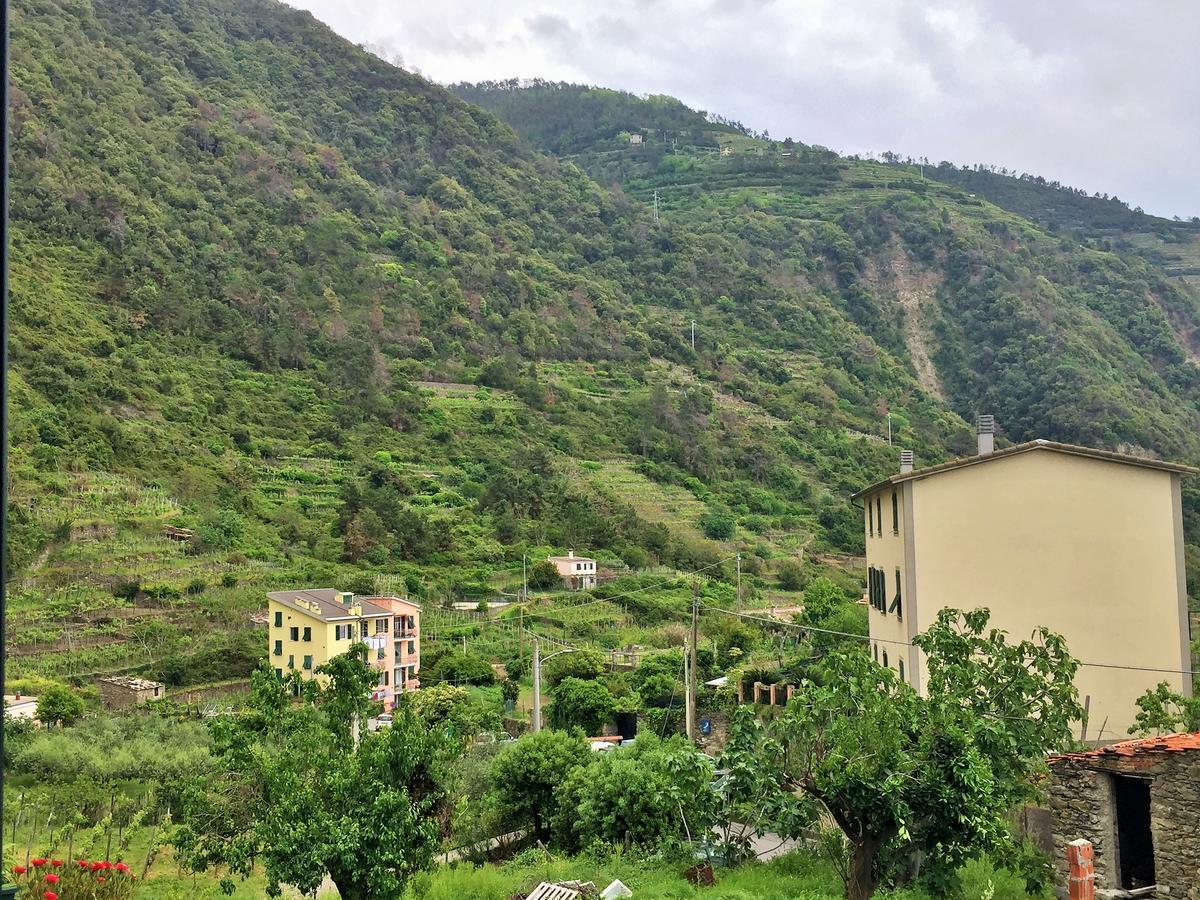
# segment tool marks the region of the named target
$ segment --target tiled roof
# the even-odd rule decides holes
[[[995,451],[989,454],[971,456],[894,475],[860,490],[851,496],[853,500],[891,484],[927,477],[945,471],[989,462],[1032,451],[1048,451],[1182,474],[1197,474],[1200,470],[1192,466],[1052,441],[1037,439]]]
[[[289,607],[310,616],[317,616],[323,620],[330,621],[358,617],[350,615],[348,607],[337,601],[338,591],[332,588],[320,588],[272,592],[268,593],[268,597]],[[353,605],[361,606],[362,616],[367,617],[390,615],[390,612],[359,596],[354,596]],[[303,601],[316,604],[320,611],[319,613],[296,601]]]
[[[1166,752],[1200,751],[1200,732],[1181,733],[1124,741],[1109,746],[1086,751],[1062,754],[1051,758],[1052,760],[1067,759],[1110,758],[1118,756],[1129,757],[1145,753]]]

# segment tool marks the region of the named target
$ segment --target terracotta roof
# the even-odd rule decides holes
[[[325,621],[329,621],[360,618],[349,613],[349,608],[337,600],[338,591],[331,588],[319,588],[272,592],[268,593],[268,597],[308,616],[316,616]],[[359,596],[353,596],[353,604],[362,607],[362,617],[369,617],[390,615],[389,611],[382,608]],[[297,601],[306,601],[317,605],[320,614],[304,605]]]
[[[1086,751],[1067,753],[1052,757],[1050,761],[1066,759],[1110,758],[1118,756],[1129,757],[1145,753],[1166,752],[1200,751],[1200,732],[1180,733],[1118,742],[1109,746]]]
[[[889,485],[923,478],[950,470],[989,462],[1032,451],[1048,451],[1182,474],[1199,474],[1200,469],[1192,466],[1052,441],[1037,439],[985,454],[961,458],[903,473],[897,473],[856,492],[851,499],[856,499]]]

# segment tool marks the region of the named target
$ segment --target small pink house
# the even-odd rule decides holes
[[[594,559],[576,556],[573,550],[569,550],[568,556],[554,556],[548,557],[548,561],[555,566],[565,587],[574,590],[593,588],[597,585],[597,565]]]

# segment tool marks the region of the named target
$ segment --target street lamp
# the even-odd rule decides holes
[[[532,671],[533,689],[532,731],[535,733],[541,731],[541,670],[540,641],[535,638],[533,652],[533,667]],[[566,648],[550,654],[545,658],[548,660],[558,655],[578,651],[573,648]]]

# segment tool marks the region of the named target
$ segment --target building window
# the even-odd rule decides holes
[[[276,667],[275,672],[278,679],[282,680],[283,676],[283,670]]]
[[[899,679],[901,682],[905,681],[905,666],[903,660],[898,660]]]
[[[873,658],[876,663],[880,662],[879,661],[879,649],[878,644],[873,644]]]
[[[867,507],[868,525],[869,536],[874,537],[875,530],[874,527],[874,508],[869,498],[868,498],[866,506]]]
[[[879,536],[883,536],[883,527],[882,506],[881,495],[877,495],[875,499],[876,507],[875,506],[876,519],[878,523],[878,530]]]
[[[382,674],[382,683],[384,687],[389,686],[389,673],[385,670]]]
[[[388,619],[382,618],[375,621],[375,634],[386,633],[388,629]]]
[[[287,665],[289,670],[295,668],[294,659],[294,655],[289,655]]]
[[[408,645],[408,653],[411,657],[411,655],[415,654],[415,642],[409,640]]]
[[[894,535],[898,535],[898,497],[897,493],[894,489],[891,494],[892,514],[892,530]]]
[[[299,641],[299,627],[294,626],[289,629],[289,639],[292,641]]]
[[[368,622],[364,619],[360,624],[360,636],[364,638],[368,636]],[[351,635],[352,633],[352,625],[351,627]]]
[[[274,627],[282,627],[282,611],[275,611],[274,616]]]
[[[312,670],[313,666],[313,657],[310,655],[305,655],[303,659],[303,668],[306,670]]]
[[[282,656],[282,641],[277,639],[274,643],[274,651],[273,655],[278,656]]]
[[[303,627],[303,640],[307,642],[311,642],[311,627]]]
[[[899,619],[903,619],[902,610],[901,587],[901,573],[898,567],[895,570],[895,594],[889,612],[895,613]]]
[[[885,648],[882,653],[882,663],[884,667],[889,667],[889,663],[888,654]]]

